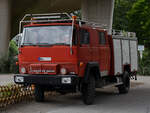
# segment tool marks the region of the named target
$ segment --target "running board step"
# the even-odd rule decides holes
[[[104,86],[101,88],[109,88],[115,86],[122,85],[124,83],[122,82],[118,82],[120,83],[115,83]]]

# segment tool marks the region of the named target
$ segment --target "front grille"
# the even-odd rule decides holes
[[[52,75],[57,74],[58,70],[57,67],[58,69],[58,65],[56,64],[30,64],[29,73],[32,74],[54,74]]]

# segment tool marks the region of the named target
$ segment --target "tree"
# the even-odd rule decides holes
[[[146,47],[150,48],[149,43],[150,45],[150,1],[148,0],[138,0],[133,6],[131,10],[128,12],[127,17],[129,22],[128,29],[133,32],[136,32],[137,34],[138,39],[140,44],[144,44]]]
[[[132,8],[133,4],[138,0],[115,0],[115,4],[114,13],[113,29],[122,30],[128,31],[128,22],[127,15],[128,11]]]

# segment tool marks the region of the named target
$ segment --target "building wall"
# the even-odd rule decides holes
[[[36,0],[30,0],[31,3],[32,1],[36,4],[30,5],[29,4],[28,6],[29,0],[23,0],[21,1],[27,3],[25,4],[21,7],[18,6],[20,6],[19,3],[17,2],[18,0],[0,0],[0,55],[7,52],[8,44],[10,38],[10,16],[9,10],[10,12],[10,5],[11,7],[11,13],[17,14],[17,16],[12,14],[11,15],[13,15],[12,20],[11,26],[13,25],[14,27],[11,27],[11,28],[16,31],[16,28],[18,31],[18,27],[16,27],[14,26],[18,26],[19,20],[18,18],[22,18],[23,14],[23,12],[28,13],[32,13],[34,12],[39,13],[43,12],[47,13],[56,12],[70,12],[74,10],[82,9],[82,19],[88,21],[94,22],[105,25],[107,27],[103,27],[107,29],[108,29],[110,34],[111,34],[112,25],[113,17],[113,12],[114,0],[43,0],[37,0],[37,2],[34,1]],[[11,1],[15,1],[11,3],[13,4],[8,3]],[[13,3],[18,3],[18,4],[13,5],[15,4]],[[18,19],[16,20],[13,18],[17,18]],[[15,36],[16,34],[16,33],[12,35]]]
[[[10,25],[9,20],[10,19],[9,16],[10,15],[9,12],[9,2],[8,1],[10,0],[0,0],[0,56],[5,53],[6,53],[8,46],[8,42],[10,37],[9,36],[10,33],[9,30],[10,32],[9,28],[10,30],[9,25]]]
[[[113,18],[114,4],[114,0],[82,0],[82,7],[81,5],[82,11],[82,19],[86,21],[98,23],[99,25],[100,26],[105,29],[108,29],[110,35],[111,33]]]

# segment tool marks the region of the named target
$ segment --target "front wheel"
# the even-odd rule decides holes
[[[83,101],[86,105],[90,105],[93,104],[95,97],[95,77],[94,76],[90,76],[87,84],[83,84],[82,87],[82,91]]]
[[[35,99],[37,102],[43,102],[44,100],[44,91],[42,87],[42,86],[37,85],[36,84],[34,93]]]
[[[129,92],[130,86],[130,80],[129,73],[126,71],[125,71],[122,78],[123,82],[123,84],[119,86],[118,87],[119,93],[121,94],[125,94]]]

